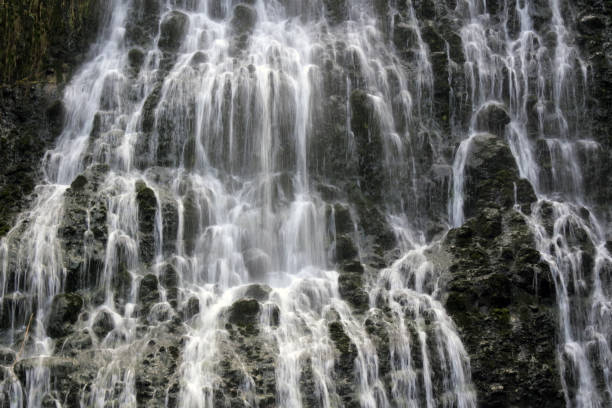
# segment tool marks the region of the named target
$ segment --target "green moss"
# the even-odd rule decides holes
[[[50,76],[55,80],[63,82],[77,63],[83,58],[88,46],[95,38],[104,6],[100,0],[25,0],[0,2],[0,83],[10,83],[22,80],[37,80]]]

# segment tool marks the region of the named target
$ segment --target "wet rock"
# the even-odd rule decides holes
[[[160,296],[159,289],[158,280],[156,276],[152,274],[148,274],[143,277],[140,283],[138,295],[138,300],[142,307],[142,315],[146,316],[150,310],[152,306],[160,301]]]
[[[166,264],[160,273],[160,282],[166,289],[166,296],[171,306],[176,308],[178,299],[179,278],[177,270],[170,264]]]
[[[151,263],[155,254],[155,223],[157,208],[157,198],[154,191],[150,188],[142,181],[138,181],[135,186],[136,194],[136,199],[138,206],[139,245],[139,252],[141,261]]]
[[[183,311],[183,315],[185,320],[189,320],[200,312],[200,304],[199,299],[195,297],[191,297],[187,302],[187,303]]]
[[[0,365],[3,365],[8,366],[12,364],[13,364],[16,359],[16,353],[12,350],[8,348],[2,347],[0,347]]]
[[[131,70],[134,75],[138,74],[144,62],[145,56],[144,52],[138,48],[132,48],[128,53],[128,63]]]
[[[247,286],[244,292],[244,297],[249,298],[256,299],[257,301],[264,302],[268,299],[270,294],[272,290],[269,286],[261,284],[252,284]]]
[[[15,372],[22,384],[26,384],[26,379],[27,373],[32,371],[41,366],[47,369],[51,372],[51,378],[65,378],[77,369],[77,365],[75,361],[71,359],[58,357],[40,357],[42,358],[20,359],[15,366]]]
[[[114,324],[113,319],[110,313],[106,311],[103,311],[97,315],[94,321],[92,328],[93,331],[99,339],[104,339],[109,332],[113,330]]]
[[[539,253],[535,248],[534,238],[523,217],[513,210],[501,210],[494,208],[486,208],[459,228],[449,231],[442,246],[451,256],[445,301],[446,309],[457,325],[460,336],[470,356],[472,369],[472,378],[476,387],[479,406],[501,407],[542,405],[554,407],[564,407],[563,394],[557,370],[556,346],[550,339],[557,337],[557,325],[554,283],[547,264],[541,262]]]
[[[56,352],[58,356],[65,357],[76,357],[79,353],[91,348],[93,344],[92,338],[87,330],[82,330],[72,334],[65,338],[63,342],[56,344]]]
[[[119,265],[116,272],[111,279],[111,284],[115,297],[115,301],[120,304],[123,304],[129,300],[132,284],[132,276],[127,269],[127,266],[123,259],[120,259]],[[102,297],[104,298],[106,294],[102,293]]]
[[[164,17],[160,27],[160,37],[158,41],[158,47],[165,52],[176,52],[180,47],[187,32],[189,20],[187,15],[179,11],[174,10]]]
[[[258,323],[258,318],[261,308],[260,304],[256,299],[250,298],[247,298],[238,300],[232,304],[228,311],[228,321],[233,324],[243,327],[247,327],[256,326]]]
[[[181,356],[181,337],[185,333],[180,325],[169,324],[156,329],[151,340],[143,341],[134,352],[137,356],[135,366],[136,399],[138,406],[169,407],[176,407],[178,402],[180,390],[180,371],[179,367]]]
[[[496,102],[487,102],[475,113],[474,126],[474,130],[478,132],[487,132],[498,136],[499,137],[503,137],[505,128],[510,122],[510,117],[506,107],[502,103]]]
[[[359,406],[358,400],[356,400],[356,393],[354,377],[355,359],[357,356],[357,351],[356,347],[345,332],[342,324],[339,320],[328,323],[328,329],[329,335],[338,353],[335,363],[336,383],[337,392],[342,401],[344,406]]]
[[[233,10],[233,15],[230,24],[234,34],[234,37],[232,41],[232,46],[235,52],[246,48],[249,38],[257,22],[257,12],[253,7],[247,4],[241,3],[235,6]]]
[[[410,59],[414,54],[414,48],[418,46],[418,35],[414,27],[407,23],[402,21],[397,17],[393,29],[393,35],[392,39],[401,56],[405,59]]]
[[[350,100],[352,113],[351,122],[351,127],[355,135],[359,157],[359,173],[362,182],[361,187],[364,193],[368,198],[375,199],[380,199],[381,195],[381,190],[385,185],[383,166],[382,160],[383,154],[383,148],[378,125],[373,118],[373,107],[369,96],[364,91],[356,90],[351,95]]]
[[[421,35],[423,40],[428,46],[431,52],[446,52],[446,43],[445,39],[444,39],[433,25],[434,24],[430,23],[424,25],[421,29]]]
[[[267,337],[262,336],[260,332],[229,328],[229,338],[222,339],[218,345],[220,361],[216,370],[220,375],[220,386],[215,395],[215,406],[244,406],[244,401],[250,401],[255,406],[270,408],[278,406],[276,399],[277,392],[276,381],[276,373],[277,357],[279,352],[276,343]],[[247,389],[242,384],[251,384]]]
[[[163,236],[163,250],[165,254],[173,254],[176,250],[176,242],[178,231],[178,206],[176,200],[166,192],[160,196],[161,206]]]
[[[56,137],[61,133],[64,116],[60,90],[57,85],[40,84],[0,85],[0,236],[4,236],[12,227],[19,212],[29,205],[32,192],[40,175],[40,163],[45,152],[54,142]],[[22,5],[6,4],[6,7],[23,7]],[[4,68],[9,66],[0,64],[0,77]],[[10,54],[14,47],[5,48]],[[0,20],[7,15],[2,13]],[[6,27],[13,27],[12,22]]]
[[[72,325],[76,322],[83,306],[83,299],[79,295],[72,293],[67,293],[58,295],[53,298],[47,324],[47,332],[51,337],[56,338],[65,336],[70,333],[73,329]]]
[[[516,201],[525,213],[530,213],[530,204],[536,201],[536,196],[529,183],[520,179],[515,161],[506,143],[501,139],[491,134],[482,133],[474,136],[469,149],[465,170],[465,183],[464,192],[465,196],[464,213],[466,218],[476,215],[483,209],[488,207],[503,208],[511,208],[514,204],[516,191]]]
[[[208,219],[204,216],[208,213],[208,208],[201,208],[199,203],[193,191],[189,191],[183,200],[184,212],[184,232],[185,250],[187,254],[193,254],[200,231],[200,225],[204,227],[208,226]]]
[[[332,24],[338,24],[346,20],[349,16],[348,9],[348,5],[346,0],[324,0],[325,7],[327,20]]]
[[[49,2],[42,4],[33,12],[30,3],[3,3],[0,18],[0,26],[5,28],[0,44],[0,48],[5,50],[0,57],[0,84],[11,84],[17,81],[44,81],[61,83],[67,81],[76,67],[85,60],[90,45],[95,42],[99,29],[103,24],[103,17],[107,4],[98,0],[79,1]]]
[[[138,45],[143,47],[148,45],[158,35],[160,12],[160,5],[158,1],[154,0],[136,0],[132,2],[128,13],[126,25],[126,39],[128,43]]]
[[[336,236],[336,258],[338,262],[342,262],[350,260],[355,258],[359,255],[356,247],[351,237],[346,234]]]
[[[62,222],[58,231],[64,252],[64,265],[67,271],[66,288],[69,291],[95,287],[99,280],[104,264],[106,245],[108,239],[106,198],[97,193],[104,180],[109,167],[102,165],[94,165],[75,178],[64,194],[64,209]]]
[[[334,226],[336,234],[349,234],[354,232],[353,220],[348,206],[341,204],[336,204],[333,206]]]

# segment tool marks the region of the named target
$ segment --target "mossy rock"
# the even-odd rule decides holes
[[[73,329],[73,324],[77,321],[79,313],[81,312],[84,303],[82,297],[74,293],[64,293],[54,297],[52,302],[47,324],[47,333],[53,338],[63,337],[71,333]]]
[[[176,52],[181,46],[188,29],[189,23],[189,19],[187,15],[179,11],[174,10],[164,17],[160,27],[160,36],[158,42],[158,47],[165,52]]]
[[[241,327],[254,326],[258,325],[259,314],[261,310],[261,305],[256,299],[250,298],[244,298],[238,300],[232,304],[228,311],[228,321],[231,323]]]

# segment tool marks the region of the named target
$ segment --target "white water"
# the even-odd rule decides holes
[[[278,325],[262,312],[260,335],[275,347],[276,407],[302,407],[305,399],[300,383],[304,365],[310,364],[318,407],[341,406],[334,369],[339,357],[329,335],[328,322],[338,320],[356,349],[353,375],[360,407],[473,407],[477,404],[470,380],[469,358],[440,301],[437,273],[424,255],[428,245],[403,212],[415,205],[396,192],[407,179],[416,197],[420,128],[432,112],[433,72],[412,6],[407,19],[416,32],[415,58],[408,71],[399,61],[375,19],[370,1],[352,0],[348,22],[335,26],[326,20],[323,2],[256,0],[253,6],[258,18],[245,50],[238,50],[231,29],[233,2],[191,1],[187,10],[161,0],[162,19],[176,8],[186,14],[189,28],[171,65],[154,41],[144,48],[144,63],[137,76],[129,72],[126,34],[130,1],[114,1],[109,25],[93,52],[96,56],[80,70],[66,90],[64,99],[69,119],[56,147],[45,157],[46,184],[37,187],[37,202],[2,243],[2,295],[19,298],[5,344],[15,344],[33,313],[35,322],[25,357],[52,356],[55,345],[44,330],[51,300],[66,287],[63,252],[57,237],[64,208],[64,191],[92,163],[106,163],[110,169],[99,186],[107,211],[108,237],[99,287],[103,289],[103,303],[89,306],[88,315],[76,324],[90,330],[98,316],[108,312],[115,328],[102,339],[91,333],[105,360],[80,402],[82,406],[136,406],[135,365],[142,345],[175,313],[163,288],[159,302],[144,316],[150,327],[139,333],[138,286],[148,272],[160,276],[165,265],[174,266],[179,280],[178,309],[197,298],[202,311],[186,323],[186,342],[181,354],[179,407],[213,407],[221,381],[218,364],[228,336],[225,313],[253,281],[267,284],[273,289],[263,311],[279,307]],[[491,101],[506,105],[512,120],[505,133],[522,175],[532,183],[541,201],[553,199],[554,231],[547,232],[536,208],[531,219],[541,252],[554,273],[560,312],[560,355],[568,406],[604,407],[611,396],[598,395],[594,378],[603,375],[610,395],[610,309],[609,281],[610,255],[603,246],[604,234],[593,215],[586,221],[576,214],[583,202],[575,148],[577,136],[572,124],[584,101],[578,88],[584,69],[569,41],[558,3],[551,0],[552,22],[557,40],[554,50],[546,50],[527,13],[531,2],[505,4],[519,16],[520,30],[511,33],[505,20],[490,32],[492,22],[483,5],[473,0],[456,8],[466,23],[461,31],[469,96],[474,112]],[[356,72],[342,74],[336,86],[348,96],[354,88],[367,91],[383,141],[384,167],[390,179],[389,220],[400,242],[398,260],[367,279],[370,311],[360,316],[340,297],[329,235],[329,204],[319,192],[310,164],[317,159],[309,149],[318,122],[326,65],[345,58]],[[1,385],[10,389],[12,407],[37,407],[54,392],[42,363],[31,371],[24,391],[16,380]],[[141,180],[154,191],[157,203],[152,259],[142,259],[136,185]],[[539,109],[538,136],[546,139],[553,157],[553,186],[543,186],[528,132],[528,98],[536,94]],[[390,310],[382,319],[389,331],[390,381],[380,376],[378,354],[365,326],[366,318],[378,315],[381,309]],[[449,218],[453,227],[463,223],[463,171],[469,147],[470,129],[455,156]],[[567,243],[573,228],[583,228],[596,248],[592,271],[582,271],[580,250]],[[243,384],[237,392],[245,406],[257,406],[254,380],[243,367]],[[125,299],[116,300],[112,280],[126,269],[132,282]],[[165,228],[162,203],[170,203],[177,208],[176,236]],[[146,129],[146,100],[154,92],[160,92],[150,131]],[[573,306],[569,286],[587,298],[583,309]],[[352,133],[347,129],[347,157],[355,155]],[[96,113],[101,119],[100,137],[91,136]],[[350,105],[346,104],[346,123],[350,123]],[[553,101],[552,110],[544,112],[547,101]]]
[[[603,407],[612,404],[610,389],[612,332],[610,328],[612,305],[609,276],[612,260],[605,247],[606,231],[585,199],[579,157],[580,150],[598,149],[597,143],[587,140],[585,132],[588,113],[586,109],[587,67],[580,58],[562,16],[562,7],[569,8],[557,0],[549,0],[550,22],[555,41],[552,46],[535,27],[529,12],[536,5],[531,2],[504,2],[505,18],[497,23],[488,12],[484,2],[468,1],[466,12],[469,17],[461,32],[466,60],[466,70],[475,117],[479,107],[492,102],[505,104],[511,119],[502,136],[508,141],[522,177],[530,181],[539,199],[528,219],[544,261],[549,264],[555,285],[559,315],[559,362],[567,407]],[[452,224],[458,227],[463,221],[463,189],[465,162],[471,136],[462,142],[455,156],[453,191],[449,212]],[[534,139],[544,140],[550,156],[550,180],[537,160]]]
[[[195,2],[183,12],[189,23],[174,61],[154,44],[144,50],[144,63],[137,76],[128,71],[127,29],[131,2],[117,1],[112,6],[112,19],[94,52],[96,56],[79,71],[64,94],[69,119],[56,147],[45,156],[46,184],[37,188],[38,200],[3,243],[3,295],[13,278],[25,297],[18,315],[13,315],[9,344],[22,332],[31,312],[36,322],[23,358],[52,355],[55,345],[44,330],[51,301],[67,285],[59,234],[66,188],[82,171],[91,180],[96,170],[86,170],[93,162],[109,165],[97,188],[106,212],[107,241],[101,275],[96,280],[104,301],[89,306],[76,325],[89,331],[104,361],[87,392],[81,393],[80,406],[133,406],[137,403],[135,366],[143,342],[154,337],[158,326],[175,314],[163,288],[159,302],[142,317],[138,308],[138,286],[148,272],[158,276],[167,264],[176,268],[179,283],[178,308],[197,298],[202,311],[186,323],[185,345],[179,360],[179,407],[213,407],[220,386],[219,361],[227,336],[225,311],[242,296],[247,283],[260,281],[273,287],[267,307],[278,306],[279,324],[272,324],[268,313],[261,313],[261,335],[277,350],[275,407],[301,407],[305,399],[300,384],[304,364],[310,364],[318,406],[333,407],[341,404],[333,368],[339,356],[328,334],[328,321],[337,320],[357,350],[353,371],[357,401],[361,407],[475,406],[467,356],[451,321],[436,298],[436,276],[425,274],[415,285],[399,276],[427,267],[422,241],[402,248],[407,254],[372,282],[371,306],[389,306],[391,385],[385,385],[378,368],[378,354],[364,327],[365,316],[357,314],[340,298],[328,234],[328,205],[318,193],[309,174],[309,140],[317,123],[314,110],[322,93],[322,71],[328,58],[354,58],[355,74],[344,77],[348,95],[354,87],[366,90],[380,128],[388,172],[400,175],[396,162],[405,162],[413,118],[426,113],[432,88],[431,69],[413,11],[409,16],[418,36],[415,79],[406,74],[385,41],[368,2],[355,1],[350,4],[350,21],[334,27],[326,22],[323,3],[255,1],[252,7],[258,17],[245,49],[240,50],[232,31],[232,1],[212,10],[207,1]],[[8,382],[14,407],[39,407],[44,400],[62,406],[50,382],[50,372],[42,362],[29,371],[23,401],[19,382]],[[137,192],[143,180],[154,192],[157,203],[153,253],[147,255],[139,225]],[[257,405],[253,380],[245,369],[238,397],[247,406]],[[176,238],[166,231],[161,204],[172,203],[177,210]],[[117,299],[113,279],[126,273],[131,283],[124,299]],[[100,337],[94,333],[94,322],[108,315],[114,328]],[[95,251],[89,211],[83,251],[91,257]],[[159,95],[151,125],[147,125],[147,98],[156,91]],[[173,3],[161,1],[161,21],[172,14]],[[419,343],[415,343],[408,326],[415,327]],[[11,244],[19,248],[13,260],[9,254]],[[143,334],[139,327],[143,317],[149,325]],[[334,42],[338,38],[347,42],[345,51]],[[434,371],[442,385],[434,392]],[[421,353],[422,367],[410,360]],[[19,274],[12,278],[9,271],[14,264]],[[347,154],[354,155],[349,134]],[[428,354],[437,353],[437,367]],[[409,233],[407,223],[396,227]],[[422,102],[413,113],[414,100]]]

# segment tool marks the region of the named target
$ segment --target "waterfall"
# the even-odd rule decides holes
[[[489,108],[506,112],[509,121],[496,134],[507,141],[522,178],[532,185],[539,200],[525,217],[536,238],[538,250],[554,276],[559,318],[558,359],[567,407],[604,407],[612,399],[611,298],[609,279],[612,258],[605,245],[605,227],[590,208],[582,187],[578,150],[595,144],[579,135],[581,121],[586,121],[586,67],[571,41],[557,0],[549,0],[554,43],[537,32],[528,12],[533,1],[505,1],[498,20],[480,0],[459,1],[453,11],[461,19],[460,51],[446,42],[437,50],[427,42],[428,25],[418,19],[413,2],[298,0],[114,0],[107,26],[64,92],[67,121],[55,147],[46,153],[41,167],[44,176],[29,210],[24,212],[0,245],[0,314],[10,316],[10,326],[0,336],[0,345],[24,350],[0,386],[0,395],[10,395],[10,407],[69,406],[134,407],[146,397],[168,407],[335,407],[390,408],[477,407],[468,352],[443,302],[445,272],[430,259],[448,230],[465,223],[465,172],[473,138],[484,132],[480,118]],[[467,86],[461,104],[454,103],[450,74],[449,136],[436,110],[436,58],[463,52],[463,66],[448,62],[448,71],[461,72]],[[52,369],[69,370],[81,358],[85,386],[63,401]],[[550,177],[545,176],[533,139],[544,140],[550,155]],[[161,373],[161,384],[142,379],[145,369]],[[72,329],[52,324],[58,313],[70,322]],[[607,384],[604,396],[596,382]]]
[[[558,356],[567,407],[602,407],[610,403],[610,330],[609,321],[611,300],[607,278],[612,258],[605,246],[605,227],[591,209],[582,187],[583,179],[579,156],[580,149],[597,149],[597,144],[585,138],[583,125],[587,119],[586,98],[587,68],[571,39],[560,8],[567,6],[556,0],[548,2],[554,42],[547,41],[536,29],[529,12],[536,4],[529,2],[505,2],[502,22],[494,21],[484,2],[470,1],[466,13],[470,17],[461,32],[474,111],[469,132],[474,132],[474,122],[479,113],[478,108],[494,101],[505,103],[510,119],[501,135],[506,138],[522,177],[528,179],[539,198],[532,215],[526,216],[531,227],[535,231],[537,247],[553,275],[558,305],[560,334]],[[463,193],[465,158],[472,136],[461,142],[455,156],[453,194],[449,212],[452,224],[458,227],[463,221]],[[543,168],[547,163],[538,162],[534,137],[544,142],[550,158],[549,175]],[[604,390],[598,389],[597,381],[606,384]]]

